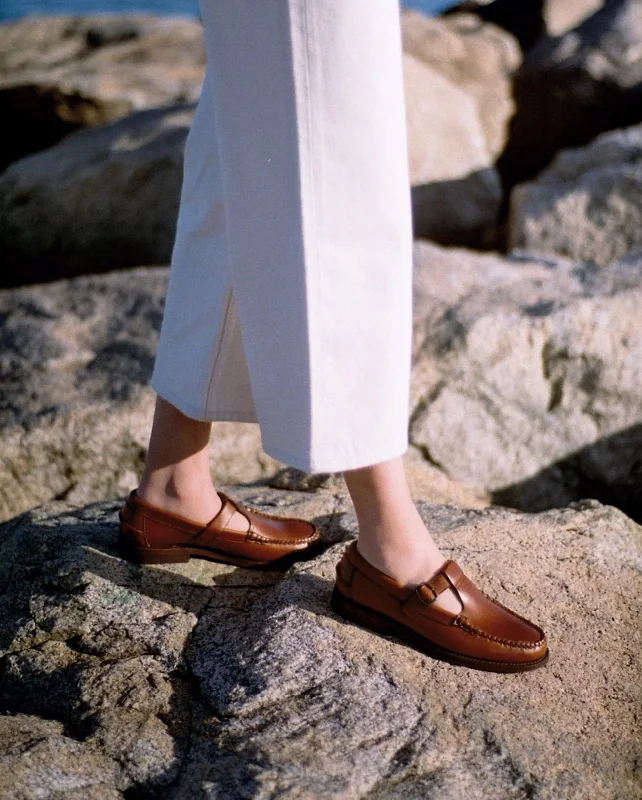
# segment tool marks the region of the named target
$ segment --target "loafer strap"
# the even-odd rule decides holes
[[[449,590],[454,592],[459,602],[463,603],[455,586],[463,574],[460,567],[453,561],[449,561],[427,581],[417,586],[413,592],[406,598],[401,607],[402,613],[408,616],[419,615],[445,623],[450,623],[458,617],[461,612],[454,613],[440,606],[435,606],[434,603],[438,596],[444,592]]]

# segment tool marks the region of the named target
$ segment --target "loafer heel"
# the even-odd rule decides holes
[[[157,564],[180,563],[188,562],[190,558],[190,554],[181,548],[167,548],[161,549],[155,548],[133,547],[125,544],[119,548],[121,555],[130,561],[139,564]]]
[[[341,594],[335,586],[331,599],[331,607],[333,611],[342,617],[347,620],[381,635],[396,635],[398,632],[394,623],[390,618],[371,609],[366,608],[358,604]]]

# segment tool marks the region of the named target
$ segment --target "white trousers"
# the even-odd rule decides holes
[[[378,463],[405,453],[408,443],[412,292],[412,230],[398,0],[201,0],[209,64],[194,122],[187,140],[182,192],[166,305],[152,382],[155,391],[190,417],[201,420],[232,420],[259,423],[263,449],[277,459],[308,472],[342,471]]]

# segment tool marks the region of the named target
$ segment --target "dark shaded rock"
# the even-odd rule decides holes
[[[544,10],[545,0],[521,0],[517,3],[512,0],[469,0],[459,4],[443,13],[446,17],[455,13],[465,12],[474,13],[486,22],[497,25],[511,33],[519,42],[523,50],[529,49],[547,31],[544,19]]]
[[[73,134],[54,147],[17,162],[0,177],[0,259],[2,263],[1,285],[12,286],[137,265],[167,263],[171,256],[181,187],[184,143],[191,123],[194,108],[190,105],[137,113],[111,125]]]
[[[505,184],[509,187],[531,178],[544,168],[561,148],[583,145],[604,131],[630,126],[642,120],[642,5],[636,0],[610,0],[603,8],[575,29],[559,37],[545,39],[530,51],[515,76],[514,91],[517,110],[512,120],[507,147],[498,163]]]
[[[603,5],[603,0],[521,0],[518,4],[512,0],[465,0],[443,13],[447,16],[464,11],[475,14],[484,21],[492,23],[508,31],[517,38],[523,50],[529,49],[547,34],[553,36],[560,35],[574,28]]]
[[[4,121],[0,171],[12,162],[29,154],[52,146],[67,134],[79,129],[109,123],[137,110],[198,99],[204,71],[205,57],[201,24],[193,20],[146,15],[103,15],[69,16],[56,15],[29,17],[0,25],[0,115]]]

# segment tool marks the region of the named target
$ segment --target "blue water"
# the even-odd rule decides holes
[[[199,0],[0,0],[0,20],[14,19],[29,14],[56,13],[65,14],[69,13],[84,14],[99,12],[150,12],[199,16]],[[446,8],[457,4],[457,0],[402,0],[403,5],[418,8],[428,13],[434,14]]]

